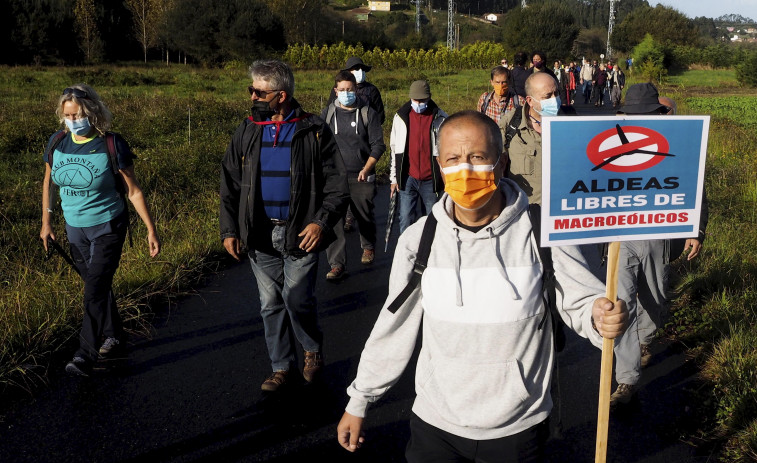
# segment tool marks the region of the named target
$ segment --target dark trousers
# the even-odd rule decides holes
[[[544,461],[544,448],[549,435],[549,421],[547,420],[517,434],[498,439],[482,440],[474,440],[460,437],[431,426],[413,414],[410,420],[411,437],[406,450],[406,458],[409,463],[432,463],[442,462],[446,463],[461,462],[490,463],[535,463]]]
[[[377,230],[374,212],[374,199],[376,195],[376,187],[375,182],[358,182],[356,178],[349,178],[348,182],[350,193],[350,199],[349,206],[353,213],[357,223],[360,236],[361,248],[371,250],[375,248],[377,237]],[[338,266],[345,267],[346,261],[346,241],[344,229],[344,218],[333,228],[337,239],[325,250],[330,267]]]
[[[76,355],[92,361],[96,360],[103,337],[123,338],[123,329],[112,287],[113,277],[119,265],[128,225],[128,215],[126,211],[115,219],[100,225],[89,227],[75,227],[65,224],[73,260],[84,281],[84,312],[82,326],[80,333],[80,346]]]

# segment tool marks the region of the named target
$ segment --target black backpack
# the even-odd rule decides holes
[[[556,307],[556,296],[555,275],[551,253],[549,249],[538,246],[539,254],[544,268],[542,276],[543,296],[545,304],[548,308],[539,324],[539,329],[543,328],[548,313],[551,315],[555,349],[558,353],[564,349],[566,341],[564,330],[564,325]],[[423,273],[427,267],[431,248],[435,234],[437,223],[436,217],[432,213],[427,216],[423,229],[419,246],[413,267],[413,272],[408,283],[398,295],[386,308],[394,314],[419,286]],[[532,224],[532,230],[538,245],[540,241],[540,222],[539,207],[535,205],[529,205],[528,214]]]

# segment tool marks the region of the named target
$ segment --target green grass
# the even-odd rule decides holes
[[[686,88],[691,87],[706,87],[731,88],[739,86],[734,69],[719,69],[715,70],[693,69],[677,73],[668,75],[666,82],[668,85],[679,86]]]

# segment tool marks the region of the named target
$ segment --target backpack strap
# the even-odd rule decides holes
[[[546,320],[548,312],[551,317],[553,332],[555,350],[559,352],[563,350],[566,342],[566,338],[560,316],[557,312],[556,301],[556,283],[554,267],[552,257],[551,248],[545,248],[540,245],[540,214],[541,206],[536,204],[529,204],[528,215],[532,225],[532,232],[534,236],[543,268],[542,279],[542,295],[546,309],[543,317],[538,326],[541,330]]]
[[[423,273],[427,266],[431,248],[435,234],[437,221],[433,214],[428,215],[424,225],[418,250],[413,268],[413,273],[409,281],[405,287],[395,299],[387,308],[391,313],[395,313],[420,284]]]
[[[115,182],[115,186],[124,203],[124,208],[126,209],[126,213],[129,214],[129,207],[126,198],[126,194],[127,190],[125,180],[120,172],[118,160],[118,155],[115,132],[106,132],[105,134],[106,148]],[[130,247],[133,247],[132,228],[130,219],[128,219],[127,232]]]
[[[493,96],[494,92],[489,92],[485,98],[480,111],[481,113],[485,114]]]
[[[505,149],[509,149],[510,143],[512,139],[519,131],[519,127],[521,123],[522,119],[522,111],[518,105],[519,109],[515,110],[513,117],[508,124],[506,128],[505,137],[505,141],[504,145]]]
[[[369,107],[370,106],[366,105],[360,108],[360,112],[363,123],[365,128],[367,129],[368,125],[368,113]]]
[[[68,133],[66,130],[60,130],[54,134],[52,138],[52,142],[46,152],[47,157],[47,161],[51,169],[53,165],[53,158],[55,150],[63,139]],[[54,183],[52,180],[52,172],[48,184],[48,212],[52,213],[55,200],[55,194]]]

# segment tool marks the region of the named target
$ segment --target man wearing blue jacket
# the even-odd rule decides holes
[[[427,217],[420,220],[399,237],[389,281],[389,295],[362,353],[356,378],[347,390],[350,399],[337,430],[339,444],[353,452],[364,442],[363,422],[367,409],[397,382],[412,355],[422,325],[423,337],[417,365],[415,387],[417,394],[410,423],[411,439],[405,455],[410,463],[437,461],[487,461],[530,462],[542,460],[552,402],[549,392],[555,355],[550,316],[542,295],[542,266],[533,232],[526,194],[512,181],[502,177],[502,166],[507,161],[498,127],[492,120],[479,112],[467,111],[450,116],[441,126],[438,164],[445,181],[445,193],[430,212],[437,222],[429,257],[419,285],[397,308],[393,302],[410,282]],[[624,331],[628,314],[623,301],[614,304],[604,297],[605,287],[589,270],[577,246],[550,248],[558,288],[556,305],[565,324],[600,348],[603,337],[614,338]]]

